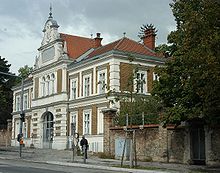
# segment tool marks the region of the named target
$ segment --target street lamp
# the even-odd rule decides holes
[[[20,136],[19,143],[20,148],[19,153],[21,159],[22,148],[22,144],[21,143],[22,137],[21,139],[22,135],[22,127],[24,120],[25,114],[23,108],[23,103],[24,87],[24,81],[22,77],[18,76],[15,75],[10,73],[0,72],[0,74],[6,75],[8,76],[17,77],[21,79],[21,92],[20,96],[21,94],[20,98],[21,97],[20,112],[20,125],[19,138]]]

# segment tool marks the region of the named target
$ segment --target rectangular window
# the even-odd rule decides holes
[[[101,110],[104,108],[99,108],[98,111],[97,126],[97,130],[98,128],[97,134],[103,134],[104,124],[103,114]]]
[[[21,104],[20,106],[21,103],[20,100],[20,96],[16,96],[16,111],[20,111]]]
[[[70,124],[71,122],[70,127],[70,134],[73,135],[74,133],[74,129],[76,134],[78,132],[77,127],[78,129],[77,118],[77,113],[75,112],[73,113],[71,113],[70,120]]]
[[[100,72],[98,78],[99,76],[98,80],[99,88],[99,94],[101,94],[105,93],[106,79],[106,72],[104,71],[102,71]]]
[[[84,134],[90,134],[90,114],[91,113],[88,112],[84,113]]]
[[[27,123],[25,121],[23,124],[23,137],[26,138],[27,138]]]
[[[15,134],[16,136],[15,136],[17,139],[17,135],[20,133],[20,120],[18,120],[16,121]]]
[[[51,82],[47,81],[47,91],[46,95],[49,95],[50,93],[50,83]]]
[[[77,95],[77,81],[76,80],[72,80],[71,85],[71,94],[72,92],[71,97],[72,99],[76,99]]]
[[[41,83],[41,89],[42,93],[41,91],[42,97],[46,95],[46,85],[44,81]]]
[[[154,80],[159,81],[159,76],[155,73],[153,71],[153,80],[156,81]]]
[[[86,77],[84,79],[84,95],[85,97],[90,95],[90,76]]]
[[[146,75],[147,77],[146,72],[142,71],[138,71],[140,72],[137,72],[136,77],[135,81],[136,80],[135,84],[136,82],[136,92],[139,93],[143,93],[141,94],[146,93]]]

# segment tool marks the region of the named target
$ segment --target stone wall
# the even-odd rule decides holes
[[[103,111],[104,115],[104,151],[106,154],[117,155],[117,159],[119,156],[119,150],[121,155],[123,148],[123,144],[126,138],[130,140],[136,139],[133,142],[136,149],[136,155],[138,160],[149,161],[166,162],[170,162],[190,164],[198,164],[194,162],[197,158],[193,158],[192,135],[193,126],[186,123],[176,128],[172,126],[165,128],[159,125],[132,126],[132,129],[128,127],[128,130],[124,127],[118,127],[113,125],[112,121],[114,117],[115,110],[108,109]],[[220,127],[209,127],[203,126],[205,133],[204,139],[205,145],[205,161],[204,158],[200,158],[201,164],[220,166]],[[126,153],[126,158],[130,158],[129,157]],[[120,143],[120,147],[118,146]],[[129,145],[128,148],[130,150]],[[129,151],[125,150],[129,153]],[[202,150],[199,151],[202,152]]]
[[[182,127],[178,128],[164,128],[158,125],[145,125],[143,129],[141,129],[137,126],[132,129],[135,130],[136,147],[136,151],[137,159],[145,161],[170,162],[177,163],[194,164],[193,163],[190,157],[192,151],[190,145],[190,139],[187,143],[187,139],[190,138],[190,134],[187,128]],[[212,129],[210,134],[211,138],[206,137],[205,141],[207,146],[210,142],[210,146],[207,148],[206,155],[206,159],[205,163],[208,165],[220,165],[220,127]],[[126,139],[126,133],[125,128],[121,127],[110,127],[109,134],[109,145],[104,147],[109,147],[108,152],[109,150],[111,155],[115,155],[115,141],[118,139]],[[127,132],[127,138],[132,140],[132,132]]]
[[[218,164],[216,165],[220,165],[220,128],[215,128],[212,130],[211,137],[211,150],[212,148],[211,152],[212,151],[210,155],[210,158],[209,158],[212,162],[213,165]]]
[[[6,147],[11,145],[11,132],[4,129],[0,130],[0,146],[6,146]]]
[[[174,130],[167,130],[167,129],[157,125],[156,124],[153,128],[150,124],[148,127],[146,124],[144,129],[136,128],[132,128],[135,130],[136,148],[136,152],[137,158],[138,160],[149,161],[170,162],[179,162],[179,163],[183,162],[184,146],[184,132],[182,129]],[[125,138],[126,134],[126,131],[122,128],[115,128],[115,127],[110,129],[110,150],[112,155],[116,154],[115,153],[115,140],[121,138]],[[127,135],[127,139],[132,139],[132,132],[128,132]]]
[[[8,125],[7,123],[7,129],[1,129],[0,132],[0,146],[6,146],[6,147],[11,145],[11,135],[12,131],[11,133],[12,127],[11,120],[7,120]]]

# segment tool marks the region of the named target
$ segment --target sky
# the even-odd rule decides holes
[[[51,3],[52,9],[53,19],[56,20],[59,26],[59,32],[91,38],[92,33],[94,38],[97,32],[100,32],[103,39],[103,45],[119,39],[124,36],[123,34],[125,31],[127,37],[136,41],[139,41],[138,34],[140,27],[144,24],[153,24],[157,29],[156,45],[167,43],[167,37],[170,32],[176,28],[176,24],[169,4],[173,1],[171,0],[0,0],[0,56],[7,59],[9,64],[11,64],[10,71],[17,74],[18,69],[24,65],[33,66],[35,61],[35,57],[39,54],[37,50],[40,46],[43,37],[43,33],[42,31],[45,23],[48,18],[50,10],[49,9]]]

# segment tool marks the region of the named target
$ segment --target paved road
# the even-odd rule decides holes
[[[96,169],[92,169],[76,167],[61,166],[57,165],[53,165],[41,163],[37,163],[13,160],[14,161],[8,160],[0,160],[0,173],[89,173],[112,173],[115,171],[104,170]]]

